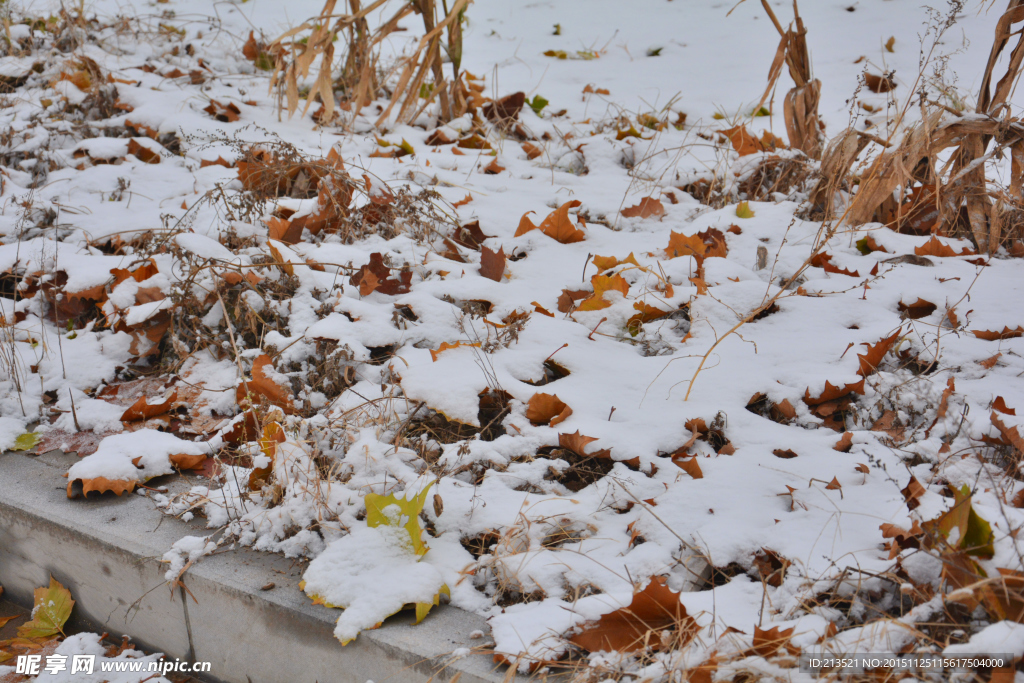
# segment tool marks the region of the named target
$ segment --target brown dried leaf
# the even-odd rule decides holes
[[[570,638],[571,642],[590,652],[602,651],[631,652],[650,646],[656,649],[662,647],[658,632],[671,627],[676,627],[676,641],[680,646],[690,641],[697,632],[696,621],[688,615],[679,598],[679,594],[669,590],[665,577],[653,577],[645,589],[634,595],[630,605],[605,615],[597,622],[584,626],[581,632]]]
[[[506,256],[501,248],[497,253],[484,246],[481,251],[481,262],[479,271],[481,276],[500,283],[506,267]]]
[[[156,403],[150,403],[148,397],[142,396],[131,405],[121,416],[121,421],[126,422],[148,419],[165,413],[169,411],[172,404],[177,398],[177,391],[173,390],[170,395],[163,400]]]
[[[250,394],[257,404],[261,398],[271,404],[280,408],[287,414],[291,414],[295,412],[291,399],[291,393],[290,389],[279,384],[268,374],[268,370],[273,370],[273,362],[267,354],[262,354],[253,362],[252,373],[252,379],[247,381],[243,379],[236,390],[236,402],[240,405],[248,401]]]
[[[768,657],[775,654],[778,650],[783,648],[793,655],[799,654],[800,650],[789,643],[795,628],[780,630],[781,627],[773,627],[772,629],[764,630],[755,625],[754,630],[752,652],[761,657]]]
[[[1019,326],[1015,329],[1011,329],[1004,325],[1003,332],[983,330],[971,330],[972,334],[981,339],[991,341],[995,341],[1021,337],[1024,336],[1024,327]]]
[[[703,479],[703,474],[696,456],[689,457],[673,454],[672,459],[673,463],[682,469],[694,479]]]
[[[918,297],[914,303],[906,304],[901,301],[898,305],[898,309],[904,318],[915,320],[929,316],[937,309],[937,305]],[[955,320],[955,313],[954,316],[951,320]]]
[[[663,204],[657,199],[649,197],[645,197],[636,205],[623,209],[621,213],[624,217],[639,217],[642,219],[653,216],[660,217],[666,213]]]
[[[845,453],[849,452],[852,446],[852,439],[853,435],[852,432],[844,432],[840,439],[833,447],[833,449],[839,452]]]
[[[902,331],[901,327],[889,337],[883,339],[873,345],[864,343],[863,345],[867,346],[867,352],[864,354],[858,354],[859,364],[858,374],[862,377],[866,377],[876,372],[879,365],[884,357],[890,350]]]
[[[1008,408],[1003,397],[998,395],[992,405],[993,410],[997,411],[1004,414],[1012,416],[1016,416],[1015,409]],[[949,381],[953,381],[951,377]]]
[[[914,253],[920,256],[945,257],[954,257],[964,255],[975,255],[977,252],[965,247],[959,254],[953,250],[950,246],[944,243],[933,235],[930,240],[923,245],[915,248]]]
[[[555,395],[536,393],[529,400],[527,405],[526,416],[534,425],[548,425],[553,427],[567,419],[572,413],[572,409]]]

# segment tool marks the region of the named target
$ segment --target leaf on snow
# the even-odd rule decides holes
[[[590,652],[604,651],[631,652],[650,646],[656,649],[661,647],[662,640],[658,632],[674,627],[676,631],[676,642],[682,645],[692,640],[697,630],[696,621],[688,615],[684,605],[680,601],[680,594],[670,590],[664,577],[653,577],[644,590],[633,595],[630,605],[602,616],[598,622],[584,626],[581,632],[571,637],[571,642]]]
[[[273,371],[273,364],[269,356],[262,353],[253,363],[251,380],[243,380],[236,389],[236,402],[240,405],[249,399],[250,394],[257,404],[260,398],[266,399],[267,402],[282,409],[287,414],[295,413],[291,398],[291,393],[290,389],[277,383],[267,371]]]
[[[546,425],[553,427],[562,422],[572,415],[572,409],[555,395],[540,393],[536,393],[529,400],[527,405],[526,416],[534,425]]]
[[[923,245],[915,248],[914,253],[920,256],[947,257],[954,257],[964,255],[974,255],[978,253],[968,248],[964,248],[959,254],[953,250],[950,246],[944,243],[933,236],[930,240]]]
[[[501,247],[496,253],[486,247],[482,247],[481,252],[481,262],[479,271],[481,276],[500,283],[506,266],[506,257]]]
[[[592,311],[604,309],[612,305],[612,302],[607,300],[604,295],[607,292],[617,291],[624,296],[628,294],[629,286],[625,279],[618,275],[608,276],[594,275],[591,279],[594,289],[594,293],[577,308],[581,311]]]
[[[874,345],[864,344],[867,348],[866,354],[858,354],[859,364],[858,374],[862,377],[866,377],[874,373],[884,357],[889,351],[898,338],[902,331],[902,327],[890,336],[881,340]]]
[[[536,228],[553,239],[564,244],[579,242],[586,239],[586,234],[570,220],[568,213],[570,209],[580,206],[581,202],[577,200],[573,200],[562,205],[546,217],[539,226],[534,225],[527,217],[531,211],[524,215],[514,236],[518,237]],[[579,224],[583,225],[582,217]]]
[[[633,206],[623,209],[621,213],[624,217],[638,217],[642,219],[653,216],[660,217],[666,213],[663,204],[657,199],[650,197],[646,197],[641,199],[639,203]]]

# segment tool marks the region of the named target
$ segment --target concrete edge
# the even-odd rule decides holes
[[[297,586],[303,567],[299,562],[271,554],[242,549],[209,556],[188,571],[185,581],[189,594],[168,588],[159,559],[179,537],[210,532],[201,526],[185,524],[154,509],[151,500],[135,495],[84,502],[67,500],[61,475],[76,457],[60,454],[35,457],[17,453],[0,454],[0,582],[10,600],[30,607],[33,589],[46,584],[51,574],[71,591],[76,603],[73,619],[91,630],[129,636],[139,645],[177,659],[212,662],[208,679],[230,683],[287,683],[308,682],[394,683],[459,680],[463,683],[493,683],[518,680],[483,652],[453,659],[454,650],[486,646],[490,640],[469,637],[475,631],[489,632],[484,618],[450,606],[436,607],[422,624],[413,627],[411,616],[398,615],[343,648],[332,634],[338,611],[311,604]],[[272,582],[273,590],[260,590]]]

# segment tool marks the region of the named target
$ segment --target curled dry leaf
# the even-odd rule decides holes
[[[209,105],[202,110],[207,113],[212,117],[221,122],[226,123],[238,121],[240,117],[240,109],[233,103],[223,104],[211,98]]]
[[[546,217],[540,226],[536,226],[527,217],[531,211],[523,215],[515,235],[517,237],[535,229],[539,229],[545,234],[559,242],[565,244],[579,242],[585,240],[586,234],[569,219],[569,210],[581,205],[580,200],[573,200],[562,205]],[[582,218],[579,222],[582,226]]]
[[[907,304],[901,301],[898,305],[898,309],[904,318],[915,320],[929,316],[937,309],[937,305],[921,298],[917,298],[913,303]],[[955,321],[955,313],[953,318]]]
[[[1000,433],[1005,442],[1013,445],[1019,452],[1024,453],[1024,438],[1020,433],[1018,426],[1014,425],[1007,425],[994,410],[990,416],[990,420]]]
[[[776,457],[784,459],[790,459],[798,457],[798,454],[791,449],[774,449],[773,453]]]
[[[840,439],[833,447],[833,449],[839,452],[845,453],[849,452],[852,446],[852,439],[853,435],[852,432],[844,432]]]
[[[696,456],[687,457],[683,455],[679,455],[673,454],[672,458],[672,462],[687,473],[694,479],[703,479],[703,474]]]
[[[548,425],[553,427],[567,419],[572,413],[572,409],[555,395],[536,393],[528,400],[526,416],[534,425]]]
[[[872,92],[881,94],[892,91],[897,87],[895,81],[890,75],[882,76],[869,73],[864,73],[864,80],[866,87]]]
[[[179,470],[196,469],[203,467],[207,458],[206,454],[170,454],[169,459],[172,466]]]
[[[657,199],[650,197],[645,197],[636,205],[623,209],[621,213],[625,217],[638,217],[644,219],[652,216],[657,217],[661,217],[666,213],[663,204]]]
[[[499,165],[495,157],[483,170],[484,174],[496,175],[504,171],[505,167]]]
[[[370,262],[362,267],[350,277],[350,284],[359,286],[361,296],[366,296],[375,291],[388,295],[404,294],[410,292],[412,275],[411,271],[399,271],[397,279],[391,276],[391,269],[384,264],[382,253],[375,252],[370,255]]]
[[[523,142],[521,146],[526,155],[528,160],[533,160],[543,156],[543,149],[538,145],[528,142]]]
[[[557,300],[558,308],[559,312],[566,313],[570,311],[577,301],[586,299],[592,295],[592,292],[585,290],[575,290],[563,289]]]
[[[570,638],[571,642],[588,651],[632,652],[649,647],[659,649],[663,644],[658,632],[672,628],[676,630],[675,644],[682,646],[692,640],[697,630],[696,622],[687,612],[680,600],[680,594],[669,590],[665,577],[653,577],[645,589],[633,596],[630,605],[605,615],[597,622],[584,626],[579,633]]]
[[[158,164],[162,161],[160,154],[139,143],[134,139],[130,139],[128,143],[128,154],[132,155],[144,163],[149,164]]]
[[[465,343],[460,341],[453,344],[450,344],[446,342],[442,342],[440,346],[437,350],[431,350],[430,353],[433,361],[436,362],[441,353],[447,350],[463,347],[481,347],[481,342]]]
[[[279,407],[287,414],[291,414],[295,412],[291,399],[291,390],[279,384],[272,378],[273,364],[269,356],[262,353],[253,363],[251,380],[243,380],[236,389],[236,402],[240,405],[249,401],[250,395],[254,403],[259,403],[261,399],[265,399],[267,403]]]
[[[169,396],[162,400],[152,404],[147,396],[142,396],[121,415],[121,422],[128,422],[148,419],[165,413],[169,411],[173,402],[177,399],[177,392],[175,389]]]

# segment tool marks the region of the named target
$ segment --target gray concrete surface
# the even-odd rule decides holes
[[[146,497],[131,495],[86,501],[66,499],[64,473],[75,457],[56,452],[37,457],[14,452],[0,455],[0,583],[5,589],[4,597],[23,605],[31,605],[33,589],[47,584],[51,574],[70,590],[76,602],[73,618],[93,629],[117,635],[128,634],[139,645],[174,658],[212,662],[210,680],[232,683],[403,683],[452,680],[458,673],[460,683],[492,683],[506,680],[507,671],[493,664],[490,654],[473,654],[451,662],[450,653],[457,649],[483,646],[490,640],[469,638],[474,631],[489,631],[481,617],[449,606],[436,607],[422,624],[414,627],[410,617],[401,615],[388,619],[380,629],[363,633],[345,648],[331,634],[339,611],[313,605],[297,586],[304,565],[275,555],[241,549],[206,557],[187,572],[185,582],[194,599],[168,588],[159,559],[179,537],[204,531],[158,512]],[[260,589],[273,581],[275,588],[265,591]]]

